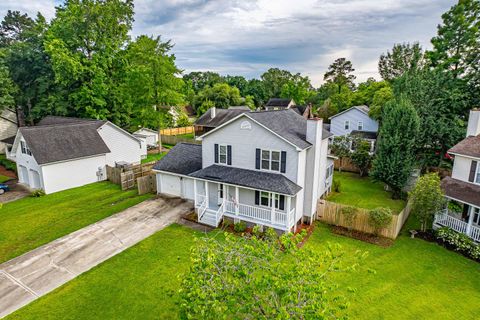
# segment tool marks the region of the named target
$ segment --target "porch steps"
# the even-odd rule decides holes
[[[200,223],[214,227],[216,227],[218,226],[218,222],[216,220],[216,212],[208,210],[203,214],[203,215],[199,221]]]

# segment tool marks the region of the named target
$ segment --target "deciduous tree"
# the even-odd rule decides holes
[[[415,42],[412,44],[408,43],[396,44],[393,47],[392,51],[387,51],[387,53],[380,56],[378,68],[382,78],[387,81],[391,81],[399,77],[408,72],[414,72],[423,68],[425,64],[424,54],[419,42]]]

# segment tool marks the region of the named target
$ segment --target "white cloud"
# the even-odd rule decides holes
[[[41,12],[47,19],[51,19],[55,13],[55,0],[41,0],[29,1],[7,0],[2,0],[0,3],[0,17],[4,17],[8,10],[16,11],[15,10],[26,13],[30,16],[35,17],[37,12]]]

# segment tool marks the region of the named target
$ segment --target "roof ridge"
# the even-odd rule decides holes
[[[18,129],[29,129],[27,130],[34,129],[47,128],[54,127],[73,126],[91,125],[94,124],[98,121],[99,122],[107,122],[107,120],[95,120],[95,122],[94,121],[88,122],[67,123],[50,124],[46,125],[42,125],[28,126],[21,127]]]

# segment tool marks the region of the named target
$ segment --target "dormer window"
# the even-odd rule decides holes
[[[32,154],[30,150],[24,141],[20,141],[21,147],[21,152],[24,154],[32,155]]]

